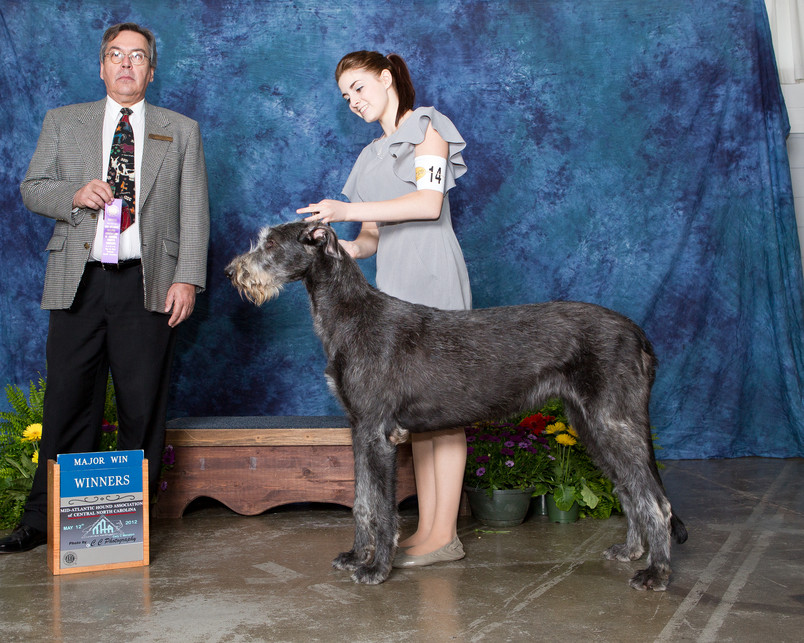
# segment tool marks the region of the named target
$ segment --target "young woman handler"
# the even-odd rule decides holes
[[[350,109],[367,123],[379,122],[383,133],[362,150],[342,191],[350,202],[326,199],[296,211],[309,219],[325,222],[362,221],[361,231],[353,241],[340,240],[345,250],[357,260],[376,254],[376,281],[378,289],[397,298],[442,309],[471,309],[471,291],[463,255],[453,230],[447,193],[466,170],[461,154],[466,144],[451,121],[432,107],[414,108],[415,91],[406,64],[399,55],[357,50],[341,59],[335,71],[336,81]],[[420,518],[416,532],[401,542],[394,567],[414,567],[461,559],[465,553],[456,531],[466,454],[465,434],[462,429],[411,434]]]

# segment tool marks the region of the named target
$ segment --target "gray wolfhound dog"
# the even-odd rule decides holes
[[[547,398],[562,397],[568,418],[597,465],[613,481],[627,518],[626,543],[612,545],[603,556],[625,562],[640,558],[648,546],[647,568],[636,572],[629,582],[636,589],[665,590],[669,579],[671,536],[679,543],[686,541],[686,527],[673,513],[657,471],[651,439],[649,400],[656,362],[651,345],[640,328],[622,315],[592,304],[560,302],[461,311],[444,311],[401,301],[370,286],[355,261],[341,248],[332,227],[318,223],[292,222],[262,229],[256,246],[231,261],[225,273],[243,296],[258,306],[276,295],[285,283],[302,280],[309,294],[314,325],[327,357],[326,376],[350,420],[355,464],[354,545],[333,560],[334,567],[351,572],[354,581],[373,585],[388,579],[396,547],[398,523],[396,500],[396,445],[409,431],[420,432],[468,425],[477,421],[497,419],[540,406]]]

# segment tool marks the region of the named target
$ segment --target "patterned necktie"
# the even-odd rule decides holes
[[[113,189],[114,197],[123,199],[123,206],[120,232],[124,231],[135,221],[135,182],[134,159],[134,139],[133,132],[129,119],[132,110],[128,108],[121,108],[122,115],[114,133],[110,157],[108,173],[108,180]]]

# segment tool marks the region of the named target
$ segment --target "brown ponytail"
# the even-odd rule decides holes
[[[390,70],[393,84],[398,96],[399,104],[395,123],[398,124],[403,114],[413,109],[415,98],[415,91],[407,65],[402,57],[394,53],[384,56],[378,52],[361,50],[347,54],[340,61],[336,67],[335,78],[337,82],[345,71],[353,69],[364,69],[379,75],[384,70]]]

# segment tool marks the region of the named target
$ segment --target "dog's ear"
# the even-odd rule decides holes
[[[323,247],[324,251],[327,255],[337,259],[342,259],[343,255],[343,250],[338,241],[337,236],[331,226],[327,224],[313,223],[308,226],[301,234],[299,240],[304,244],[320,248]]]

